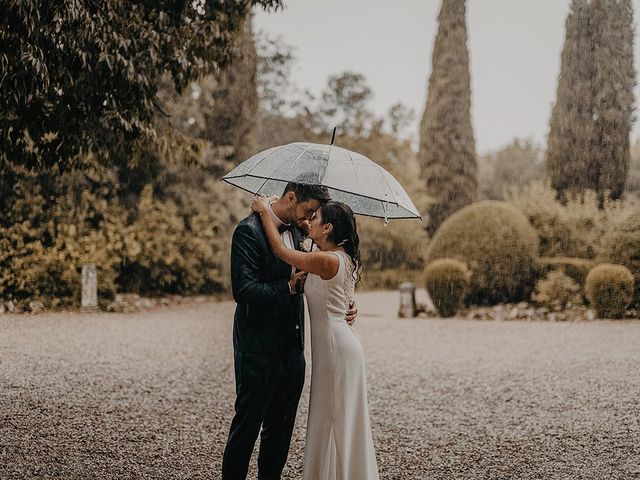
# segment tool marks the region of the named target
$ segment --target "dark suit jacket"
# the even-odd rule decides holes
[[[291,266],[275,257],[271,250],[258,214],[253,213],[238,224],[233,235],[231,254],[231,274],[233,295],[237,305],[234,318],[233,339],[234,349],[241,352],[273,354],[304,350],[304,304],[302,295],[290,295],[288,281],[291,275]],[[295,247],[299,250],[303,237],[302,232],[295,227],[292,232]]]

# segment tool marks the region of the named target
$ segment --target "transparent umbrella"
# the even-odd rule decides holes
[[[356,152],[332,145],[297,142],[267,149],[247,159],[222,178],[222,180],[254,194],[268,195],[280,195],[288,182],[323,185],[328,189],[332,199],[344,202],[351,207],[355,214],[384,218],[386,223],[389,219],[414,218],[421,218],[420,214],[404,189],[396,179],[383,168],[368,158]]]

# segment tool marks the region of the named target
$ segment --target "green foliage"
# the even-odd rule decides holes
[[[532,299],[536,302],[550,309],[558,308],[563,309],[572,305],[577,305],[582,303],[581,288],[579,284],[570,276],[559,270],[553,270],[547,274],[545,278],[537,281]]]
[[[553,187],[561,197],[567,192],[596,191],[601,202],[607,196],[616,200],[622,196],[629,165],[629,135],[633,119],[635,74],[633,63],[633,37],[632,8],[630,0],[573,0],[570,13],[566,22],[566,36],[563,49],[557,91],[557,99],[552,113],[547,152],[547,170]]]
[[[625,187],[625,192],[636,196],[640,196],[640,140],[638,140],[631,146],[631,159],[627,179],[627,183]]]
[[[484,201],[472,204],[455,213],[444,222],[431,241],[426,256],[427,263],[442,258],[453,258],[465,262],[472,274],[467,302],[471,304],[490,304],[516,301],[528,298],[533,283],[538,247],[538,239],[535,231],[521,212],[504,202]]]
[[[76,176],[65,176],[58,179],[52,184],[42,177],[18,176],[14,194],[5,205],[0,228],[0,298],[11,299],[24,303],[31,299],[37,299],[50,306],[77,304],[80,294],[81,264],[86,263],[95,263],[98,271],[98,292],[102,299],[111,298],[115,290],[115,280],[118,274],[125,227],[123,211],[117,204],[108,200],[113,184],[109,180],[102,183],[81,179]]]
[[[478,180],[479,198],[483,200],[504,200],[509,189],[525,186],[533,181],[539,181],[543,179],[544,173],[544,149],[529,140],[524,141],[516,139],[509,145],[489,154],[483,156],[478,159]]]
[[[250,210],[239,192],[206,175],[197,167],[183,168],[165,169],[157,179],[163,181],[163,187],[157,196],[150,185],[144,187],[135,206],[127,209],[113,193],[118,190],[117,177],[110,171],[97,172],[92,179],[88,172],[69,174],[58,177],[47,176],[13,175],[11,188],[3,191],[2,201],[3,213],[0,219],[0,298],[16,300],[22,304],[37,298],[48,306],[78,305],[80,291],[80,268],[83,263],[95,263],[98,269],[99,298],[106,302],[116,291],[149,294],[174,293],[189,294],[218,292],[227,288],[229,282],[228,259],[230,235],[234,224]]]
[[[579,258],[563,257],[540,257],[537,261],[538,268],[541,275],[545,275],[553,271],[559,271],[565,274],[579,285],[584,286],[588,273],[595,264],[593,260]]]
[[[626,310],[633,298],[634,290],[634,278],[631,272],[626,267],[619,265],[604,263],[593,268],[588,275],[585,288],[588,299],[600,318],[622,318]]]
[[[97,2],[65,2],[56,0],[48,2],[0,2],[0,18],[4,19],[0,33],[0,69],[3,78],[0,88],[0,164],[10,163],[32,169],[57,167],[62,169],[82,163],[87,157],[81,153],[94,152],[105,163],[127,164],[132,146],[140,139],[155,142],[160,135],[152,122],[157,107],[156,95],[164,72],[169,73],[176,90],[181,91],[193,80],[204,74],[217,71],[228,63],[234,38],[252,5],[279,8],[280,0],[244,0],[236,2],[168,2],[162,1],[124,2],[112,0]]]
[[[598,258],[600,261],[614,263],[623,265],[631,271],[635,280],[636,288],[634,299],[634,303],[640,305],[640,207],[623,218],[622,218],[612,226],[604,238],[601,253]]]
[[[374,278],[368,273],[388,270],[395,272],[392,288],[397,288],[396,276],[401,283],[406,272],[423,270],[424,266],[424,258],[428,240],[425,231],[417,226],[416,222],[408,221],[392,221],[386,228],[382,220],[370,218],[358,218],[358,231],[361,242],[360,246],[365,274],[362,281],[368,289],[370,280]]]
[[[257,127],[259,104],[257,85],[257,54],[251,31],[251,17],[247,17],[232,48],[232,60],[229,66],[218,75],[217,87],[212,93],[214,101],[213,109],[202,109],[205,121],[205,134],[198,136],[209,141],[214,145],[230,145],[234,149],[230,160],[236,165],[257,152]]]
[[[356,135],[365,128],[372,118],[367,109],[368,103],[372,97],[372,92],[362,74],[348,71],[337,75],[330,75],[327,86],[322,94],[320,113],[321,121],[324,128],[330,130],[337,125],[341,133]]]
[[[398,289],[399,285],[404,282],[410,282],[416,285],[420,285],[424,283],[424,270],[402,270],[396,269],[374,270],[365,268],[362,273],[362,281],[357,285],[357,289],[364,291],[387,290],[394,290]]]
[[[470,113],[471,101],[469,66],[467,43],[465,0],[443,0],[438,20],[439,25],[434,47],[426,107],[421,121],[420,132],[420,143],[418,156],[426,182],[426,190],[433,200],[428,212],[429,220],[427,229],[431,237],[443,221],[452,213],[474,201],[477,193],[477,171],[475,145]]]
[[[438,312],[441,317],[451,317],[455,315],[462,305],[466,294],[468,290],[471,275],[466,266],[463,262],[457,260],[445,258],[433,261],[426,267],[425,274],[426,287]]]
[[[588,191],[581,195],[567,194],[563,203],[557,200],[555,192],[550,185],[539,182],[534,182],[523,187],[509,189],[506,200],[521,211],[528,219],[536,231],[540,239],[540,255],[551,257],[573,257],[589,259],[595,258],[600,250],[603,237],[619,219],[638,206],[638,200],[630,197],[622,201],[606,200],[599,209],[599,200],[596,192]]]
[[[176,206],[171,200],[164,201],[153,198],[153,187],[146,185],[141,195],[135,220],[125,231],[121,274],[117,282],[121,291],[147,294],[162,292],[180,293],[219,289],[219,271],[216,267],[213,252],[213,232],[207,226],[206,219],[199,216],[192,220],[192,228],[188,232],[184,220],[180,215]]]

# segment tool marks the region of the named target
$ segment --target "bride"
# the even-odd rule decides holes
[[[308,253],[290,249],[285,246],[269,213],[269,199],[255,196],[251,208],[259,214],[267,237],[273,252],[280,259],[301,271],[308,272],[305,289],[310,316],[312,356],[312,374],[304,468],[304,480],[374,480],[379,478],[377,468],[368,412],[364,358],[361,343],[350,325],[344,321],[344,313],[352,299],[361,264],[356,223],[353,211],[345,204],[331,200],[318,209],[307,227],[309,236],[321,250]]]

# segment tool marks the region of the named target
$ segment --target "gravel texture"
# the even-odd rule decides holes
[[[398,293],[372,292],[357,295],[360,314],[356,328],[363,342],[367,359],[370,411],[380,473],[382,479],[640,479],[640,320],[555,322],[417,318],[397,319]],[[231,340],[233,302],[210,302],[125,314],[46,313],[37,316],[0,314],[0,479],[58,478],[63,479],[218,479],[221,456],[233,411],[234,389]],[[284,479],[301,479],[309,383],[306,384]],[[255,478],[255,454],[249,478]]]

